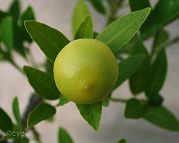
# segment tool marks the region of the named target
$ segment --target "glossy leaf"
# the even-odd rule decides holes
[[[60,93],[56,87],[55,82],[52,76],[44,72],[38,70],[31,67],[25,66],[24,69],[25,72],[29,81],[29,82],[31,85],[33,87],[40,97],[50,100],[58,99],[60,97]]]
[[[58,135],[58,143],[74,143],[73,139],[72,138],[67,131],[63,128],[59,128]]]
[[[150,7],[150,3],[149,0],[140,0],[140,2],[136,2],[136,0],[129,0],[130,7],[132,11],[134,11],[146,8],[146,7]]]
[[[98,103],[94,104],[88,104],[84,105],[80,104],[77,104],[77,107],[81,115],[89,124],[90,125],[96,130],[98,129],[101,117],[102,111],[102,103]]]
[[[145,115],[147,111],[147,107],[144,102],[140,101],[136,99],[132,99],[128,100],[126,105],[125,112],[125,116],[126,118],[137,119],[141,118]]]
[[[150,106],[149,108],[148,106],[148,111],[144,118],[144,119],[153,124],[162,128],[172,131],[179,131],[179,122],[176,118],[169,110],[162,106]]]
[[[0,35],[2,41],[6,47],[6,50],[10,53],[12,51],[13,47],[13,42],[14,44],[13,37],[13,23],[12,18],[8,16],[9,17],[5,17],[2,21],[0,25],[0,33],[1,37]]]
[[[159,1],[144,24],[141,29],[141,34],[143,38],[144,39],[145,39],[151,36],[161,29],[164,26],[174,19],[179,15],[179,1],[177,0],[159,0]]]
[[[104,0],[89,0],[92,4],[93,6],[99,13],[104,14],[106,13],[106,9],[104,3],[103,5]]]
[[[126,59],[121,61],[119,64],[119,73],[121,74],[119,74],[117,82],[115,87],[118,87],[119,86],[125,81],[129,78],[135,73],[142,63],[145,57],[144,55],[140,54],[136,55],[130,57]]]
[[[150,12],[150,8],[145,8],[145,9],[133,12],[128,15],[124,16],[119,18],[108,26],[100,33],[99,34],[96,38],[97,39],[102,41],[108,45],[113,51],[115,53],[119,51],[125,45],[129,42],[129,41],[135,34],[139,29],[146,19]]]
[[[18,98],[16,96],[13,100],[12,104],[12,108],[14,116],[16,120],[18,126],[21,127],[21,116],[19,106]]]
[[[62,106],[68,103],[69,102],[70,102],[68,99],[63,96],[60,97],[59,105]]]
[[[44,24],[40,23],[36,21],[31,20],[29,21],[25,21],[25,26],[32,39],[37,43],[41,50],[45,53],[47,57],[53,61],[54,61],[57,55],[64,46],[69,43],[69,40],[60,32],[55,29],[48,26]]]
[[[165,49],[162,49],[158,54],[152,66],[151,72],[150,79],[149,83],[146,89],[146,92],[148,96],[151,96],[159,92],[161,89],[165,81],[167,72],[167,58]]]
[[[1,131],[6,132],[13,129],[13,124],[10,118],[4,110],[0,107],[0,129]]]
[[[128,142],[124,139],[121,139],[121,140],[116,143],[126,143]]]
[[[38,105],[29,113],[28,120],[28,127],[32,127],[42,121],[48,119],[53,116],[56,112],[56,109],[52,106],[46,103],[42,103]]]
[[[93,36],[93,27],[92,18],[89,16],[87,16],[83,22],[81,24],[79,28],[76,33],[75,38],[75,39],[86,38],[91,38],[92,40]]]
[[[91,15],[87,6],[84,0],[78,0],[78,2],[74,9],[72,17],[72,29],[73,35],[76,35],[76,33],[79,28],[81,24],[85,19],[87,16]]]

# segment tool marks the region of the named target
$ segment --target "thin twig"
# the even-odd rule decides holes
[[[124,99],[116,98],[111,97],[110,100],[114,102],[118,102],[125,103],[129,100],[128,99]]]

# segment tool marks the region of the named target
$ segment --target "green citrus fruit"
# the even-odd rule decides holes
[[[63,48],[57,56],[54,63],[54,77],[56,85],[60,92],[68,99],[76,103],[81,104],[90,104],[99,102],[103,100],[112,90],[116,82],[118,75],[118,68],[116,59],[109,47],[100,41],[93,39],[79,39],[71,42]]]

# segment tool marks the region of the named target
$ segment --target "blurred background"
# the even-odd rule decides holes
[[[109,108],[103,108],[102,118],[100,127],[98,131],[94,131],[82,118],[73,103],[71,103],[57,109],[57,113],[53,123],[44,121],[38,124],[37,128],[41,135],[42,141],[45,143],[55,143],[57,140],[57,133],[58,127],[63,127],[67,129],[74,139],[76,143],[114,143],[121,138],[126,138],[129,143],[177,143],[179,142],[179,133],[166,131],[150,124],[142,120],[131,120],[125,119],[123,115],[124,111],[124,105],[119,103],[112,103],[111,101]],[[56,28],[63,33],[71,40],[71,19],[72,11],[77,1],[78,0],[21,0],[23,10],[30,4],[35,10],[37,20],[50,26]],[[0,62],[0,106],[12,117],[11,104],[14,96],[18,96],[21,108],[21,112],[23,112],[28,102],[30,95],[33,91],[26,78],[7,62]],[[179,45],[176,44],[168,49],[168,58],[169,66],[167,80],[162,92],[162,94],[165,98],[164,104],[179,118],[179,94],[178,96],[179,78],[178,74],[179,72]],[[93,15],[95,30],[100,31],[104,26],[106,21],[105,17],[95,12],[93,8],[89,5]],[[128,88],[128,81],[114,92],[114,96],[126,98],[132,96]],[[44,56],[37,46],[36,44],[32,44],[31,50],[37,62],[43,62]],[[179,34],[179,20],[167,27],[167,29],[171,33],[171,38]],[[0,0],[0,9],[5,10],[12,0]],[[14,55],[20,66],[29,65],[25,61],[15,54]],[[123,11],[120,11],[119,15],[123,15],[130,12],[127,6]],[[155,0],[151,1],[155,4]],[[146,44],[150,44],[149,40]]]

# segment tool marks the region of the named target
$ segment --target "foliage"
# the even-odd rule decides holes
[[[129,88],[133,97],[127,99],[113,98],[112,93],[101,103],[86,105],[76,105],[83,119],[96,130],[99,128],[103,106],[107,107],[111,101],[125,103],[124,117],[130,119],[142,119],[164,129],[171,131],[179,131],[179,120],[163,104],[163,97],[161,91],[166,79],[168,66],[167,57],[167,48],[178,41],[178,37],[171,39],[164,27],[170,24],[178,18],[179,14],[179,0],[158,0],[156,5],[152,8],[149,0],[143,0],[139,3],[134,0],[129,0],[128,4],[132,12],[124,16],[119,16],[117,13],[123,8],[124,0],[86,0],[79,0],[72,14],[72,33],[74,39],[87,38],[92,38],[100,40],[109,46],[118,60],[119,70],[119,76],[116,84],[114,90],[122,85],[125,81],[129,80]],[[42,121],[53,117],[58,109],[69,102],[57,89],[54,81],[53,72],[53,63],[57,55],[63,47],[69,43],[70,41],[63,33],[45,24],[35,21],[35,16],[31,6],[27,7],[25,11],[21,12],[20,3],[18,0],[14,0],[10,7],[7,11],[0,11],[0,61],[8,61],[23,74],[25,73],[29,82],[34,89],[35,95],[38,100],[29,104],[35,106],[28,111],[28,120],[20,112],[19,102],[16,96],[12,103],[13,114],[16,122],[14,123],[5,111],[0,106],[0,130],[4,133],[10,130],[19,131],[32,131],[37,141],[40,142],[40,137],[35,128],[35,125]],[[39,70],[35,63],[32,63],[32,66],[26,66],[22,69],[16,62],[13,57],[13,52],[15,51],[26,60],[28,61],[27,57],[32,56],[29,47],[33,39],[46,56],[45,62],[42,66],[44,71]],[[98,33],[93,30],[93,18],[87,3],[89,3],[101,14],[107,18],[106,25],[102,31]],[[59,128],[58,139],[58,143],[75,143],[64,128]],[[0,141],[9,141],[10,138],[15,142],[29,143],[29,138],[18,138],[2,136],[0,132]],[[147,49],[145,43],[149,38],[153,38],[153,45]],[[48,100],[59,100],[57,106],[52,105]],[[141,93],[145,95],[143,99],[138,97]],[[123,139],[117,143],[126,143],[127,141]]]

